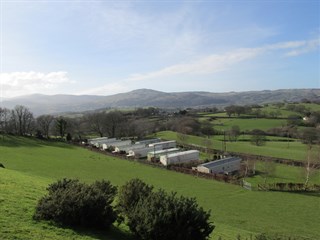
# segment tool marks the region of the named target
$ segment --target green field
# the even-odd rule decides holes
[[[304,183],[305,181],[305,168],[298,167],[285,165],[283,164],[279,164],[273,163],[274,167],[274,172],[267,177],[267,179],[266,183],[274,183],[279,182],[290,183],[288,182],[295,183]],[[257,187],[258,184],[260,184],[264,183],[264,178],[262,174],[258,174],[254,176],[249,178],[246,178],[246,181],[251,182],[252,186]],[[311,175],[310,179],[309,184],[320,184],[320,171],[318,170],[314,170]],[[265,170],[265,164],[267,163],[257,161],[255,164],[256,170],[262,172]]]
[[[107,179],[117,186],[132,178],[138,177],[150,184],[168,191],[176,191],[180,194],[196,197],[201,206],[212,211],[212,220],[216,226],[211,239],[218,239],[219,235],[225,239],[235,239],[238,233],[248,237],[250,233],[268,232],[276,233],[308,239],[320,239],[318,228],[320,210],[319,205],[319,197],[300,194],[248,191],[237,186],[190,176],[144,165],[136,162],[132,162],[102,155],[89,150],[60,143],[50,143],[23,138],[9,137],[0,141],[0,162],[4,164],[7,169],[0,169],[0,192],[1,214],[0,239],[131,239],[125,231],[115,230],[105,237],[99,233],[79,231],[56,227],[46,223],[38,223],[33,221],[31,217],[38,199],[45,194],[45,187],[51,182],[63,177],[79,178],[83,181],[90,182],[99,179]]]
[[[211,122],[214,128],[221,131],[225,130],[226,131],[230,129],[231,129],[231,127],[235,125],[239,126],[241,132],[242,131],[249,131],[255,129],[260,129],[265,131],[271,128],[281,127],[286,125],[287,121],[282,119],[274,119],[254,118],[249,119],[233,118],[220,118],[222,119],[218,119]]]
[[[306,154],[307,146],[298,141],[288,142],[278,141],[279,138],[270,138],[270,140],[275,139],[275,141],[267,141],[264,146],[257,146],[253,145],[248,141],[226,142],[226,150],[230,152],[248,153],[250,154],[275,157],[288,159],[304,161],[306,158]],[[176,133],[171,131],[157,132],[157,137],[160,137],[164,139],[180,141]],[[221,140],[222,136],[215,136],[210,138],[212,143],[210,147],[216,149],[221,150],[223,146],[223,142]],[[188,135],[186,142],[189,144],[203,145],[205,138],[196,136]],[[314,148],[313,152],[317,152],[317,148]]]
[[[279,108],[273,105],[274,104],[269,104],[266,106],[261,107],[263,108],[259,108],[263,114],[264,113],[270,115],[271,112],[278,112],[279,116],[277,117],[285,118],[289,117],[291,115],[300,115],[302,114],[292,111],[286,109],[286,106]],[[207,119],[211,117],[228,117],[230,116],[228,116],[226,112],[221,112],[217,113],[199,113],[198,116],[202,119]],[[318,104],[313,104],[302,103],[294,105],[302,105],[304,106],[311,111],[320,111],[320,105]],[[240,117],[251,117],[254,115],[245,114],[241,114]],[[232,118],[238,118],[238,116],[236,115],[231,115],[230,117]],[[252,110],[256,110],[258,109],[254,109]]]

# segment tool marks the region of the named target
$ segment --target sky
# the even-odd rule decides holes
[[[120,1],[32,0],[0,0],[0,76],[1,98],[7,98],[36,93],[47,94],[69,94],[110,95],[144,88],[167,92],[198,91],[218,92],[285,89],[294,88],[320,88],[320,0],[272,0],[164,1]]]

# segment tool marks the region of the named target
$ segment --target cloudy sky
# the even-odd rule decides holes
[[[142,88],[146,88],[169,92],[186,91],[207,91],[216,92],[295,88],[320,88],[320,82],[320,0],[283,0],[193,1],[97,1],[49,0],[45,1],[7,0],[0,0],[1,36],[1,97],[11,97],[33,93],[54,94],[60,93],[108,95]]]

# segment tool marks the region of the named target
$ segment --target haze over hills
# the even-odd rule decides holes
[[[207,92],[177,92],[169,93],[146,89],[140,89],[129,92],[107,96],[83,95],[47,95],[37,94],[29,95],[3,100],[2,107],[13,108],[17,105],[23,105],[28,107],[35,115],[60,113],[67,112],[77,112],[107,108],[126,108],[149,107],[172,108],[185,108],[190,107],[194,108],[214,106],[221,107],[233,104],[241,105],[250,104],[259,104],[275,102],[290,101],[299,101],[304,98],[311,99],[320,99],[320,89],[292,89],[270,90],[258,91],[236,92],[217,93]]]

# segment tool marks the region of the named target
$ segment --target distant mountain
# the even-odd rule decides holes
[[[32,112],[36,115],[45,114],[51,114],[67,112],[77,112],[93,110],[105,108],[126,108],[149,107],[172,108],[185,108],[190,107],[195,108],[199,107],[222,106],[233,104],[243,105],[248,104],[259,104],[275,102],[290,101],[299,101],[304,98],[311,99],[320,99],[320,89],[294,89],[272,90],[257,91],[237,92],[215,93],[207,92],[178,92],[168,93],[147,89],[134,90],[134,91],[107,96],[81,95],[82,96],[70,95],[46,95],[36,94],[7,99],[2,102],[2,106],[9,108],[13,108],[17,105],[23,105],[29,107]]]

